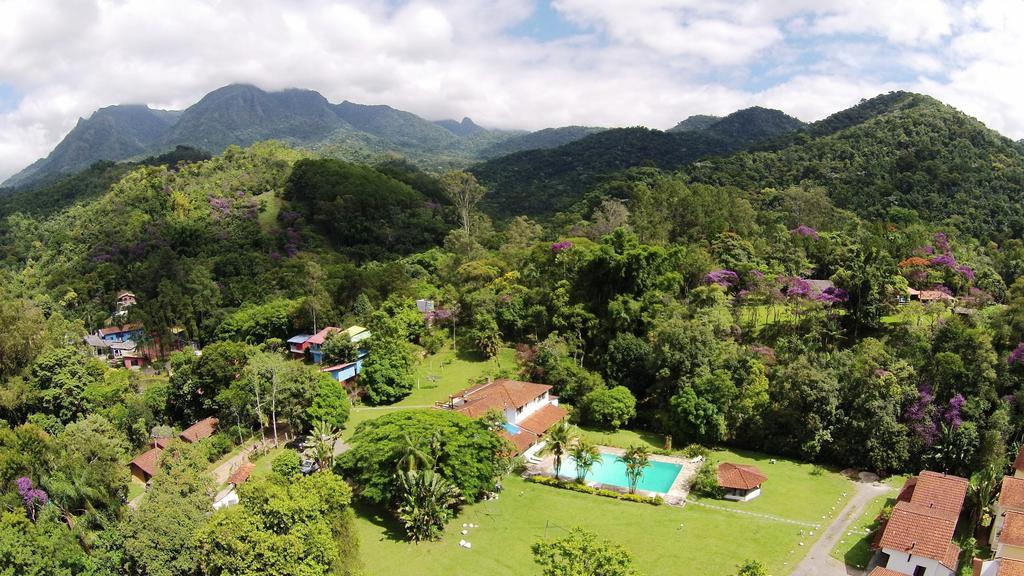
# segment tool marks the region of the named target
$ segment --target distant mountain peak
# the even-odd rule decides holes
[[[470,136],[482,132],[487,131],[475,123],[468,117],[464,117],[460,122],[450,119],[440,120],[433,123],[460,137]]]

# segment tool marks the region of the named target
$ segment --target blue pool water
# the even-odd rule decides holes
[[[511,435],[517,435],[521,431],[520,427],[513,423],[505,422],[502,427]]]
[[[652,460],[644,470],[637,487],[638,490],[663,493],[667,493],[682,469],[682,465]],[[629,487],[625,466],[614,454],[602,453],[602,459],[591,468],[586,477],[588,481],[625,488]],[[575,461],[570,457],[563,466],[561,473],[563,477],[567,476],[574,479],[576,475]]]

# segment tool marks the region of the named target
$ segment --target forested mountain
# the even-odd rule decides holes
[[[522,151],[555,148],[583,138],[590,135],[607,130],[606,128],[579,126],[568,126],[557,128],[548,128],[516,136],[497,143],[482,150],[480,154],[481,158],[490,159]]]
[[[835,204],[871,219],[950,221],[980,237],[1004,238],[1020,236],[1024,230],[1024,208],[1020,201],[1024,186],[1024,157],[1012,141],[985,127],[982,123],[932,98],[908,93],[894,93],[873,99],[807,127],[787,140],[779,149],[747,152],[703,162],[686,169],[693,181],[749,189],[764,187],[782,188],[801,183],[812,183],[826,188]]]
[[[638,166],[651,166],[667,170],[676,169],[702,158],[730,153],[760,141],[778,137],[797,130],[803,123],[778,111],[761,108],[751,108],[735,112],[700,131],[666,132],[639,127],[606,130],[549,150],[529,150],[494,159],[473,167],[472,172],[494,192],[487,200],[488,208],[501,215],[520,213],[543,215],[567,208],[604,177],[611,173]]]
[[[722,119],[718,116],[698,114],[700,115],[693,115],[681,121],[672,128],[667,131],[671,132],[678,132],[702,130],[709,127]]]
[[[467,118],[461,123],[443,121],[439,124],[388,106],[368,106],[349,102],[333,105],[316,91],[295,89],[268,92],[251,85],[229,85],[211,92],[183,111],[160,111],[141,106],[113,106],[99,110],[88,119],[83,119],[46,158],[39,160],[6,181],[5,186],[18,187],[78,171],[99,160],[124,161],[161,153],[183,145],[218,153],[231,144],[245,146],[261,140],[274,139],[315,150],[321,154],[353,160],[379,161],[398,154],[434,169],[467,165],[478,157],[478,151],[518,133],[481,128]]]
[[[189,145],[218,153],[231,144],[246,146],[259,140],[278,139],[299,143],[320,139],[337,130],[350,127],[335,111],[329,102],[318,93],[306,90],[291,90],[269,93],[250,85],[230,85],[211,92],[182,112],[180,119],[160,141],[164,146]]]
[[[79,170],[99,160],[120,160],[143,154],[158,145],[178,116],[178,112],[154,110],[142,105],[118,105],[99,109],[87,119],[80,118],[77,125],[47,157],[39,160],[8,180],[4,185],[13,186],[59,174],[65,174]]]

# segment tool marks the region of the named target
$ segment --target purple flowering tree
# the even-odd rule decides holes
[[[739,283],[739,277],[737,273],[731,270],[723,269],[719,269],[708,273],[703,280],[705,284],[715,284],[723,287],[724,288],[728,288]]]
[[[569,249],[573,248],[573,243],[567,240],[566,241],[562,241],[552,244],[550,248],[552,252],[556,254]]]
[[[38,488],[34,488],[30,478],[24,476],[17,479],[16,483],[19,495],[30,518],[34,520],[37,510],[48,502],[48,496],[46,492]]]
[[[921,441],[925,448],[930,448],[938,438],[938,429],[932,417],[934,397],[930,384],[923,384],[918,391],[918,398],[909,405],[904,415],[909,430]]]
[[[962,423],[962,409],[965,403],[965,399],[961,394],[957,393],[954,397],[950,399],[947,407],[943,415],[943,419],[946,424],[954,429],[959,427]]]
[[[819,234],[815,229],[805,225],[801,224],[801,225],[793,229],[789,232],[794,235],[815,240],[819,240]]]
[[[1007,363],[1012,366],[1024,366],[1024,342],[1020,342],[1017,346],[1009,355],[1007,359]]]

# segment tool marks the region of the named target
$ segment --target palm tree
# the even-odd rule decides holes
[[[579,438],[569,452],[576,465],[576,482],[583,483],[588,473],[595,464],[601,461],[601,454],[596,445],[593,444],[583,438]]]
[[[454,514],[454,509],[461,501],[461,495],[458,488],[430,469],[424,471],[414,470],[398,472],[401,489],[401,499],[397,509],[398,516],[404,525],[410,538],[415,541],[436,539],[442,532],[446,523]]]
[[[554,456],[554,469],[555,477],[559,478],[563,457],[569,450],[575,439],[575,435],[573,427],[567,421],[562,421],[548,432],[547,442],[542,452],[546,454],[549,453]]]
[[[404,471],[409,472],[416,471],[422,469],[432,469],[434,464],[432,456],[422,449],[422,447],[407,434],[403,434],[402,443],[396,447],[395,452],[398,457],[396,462],[396,466],[400,472]]]
[[[323,470],[333,466],[334,462],[334,453],[338,435],[337,429],[331,424],[323,420],[321,420],[314,424],[312,432],[316,439],[316,443],[314,449],[318,463]]]
[[[626,473],[629,484],[629,489],[630,493],[635,493],[639,482],[644,473],[645,468],[650,464],[650,449],[644,446],[632,446],[621,456],[617,459],[624,464],[626,468]]]

